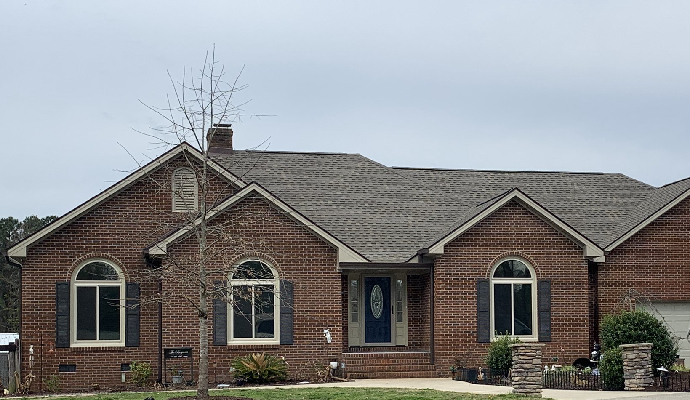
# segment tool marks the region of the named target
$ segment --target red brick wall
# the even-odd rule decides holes
[[[548,363],[552,357],[559,357],[559,363],[570,364],[577,358],[587,356],[589,352],[588,311],[588,281],[587,264],[580,247],[542,220],[515,202],[510,202],[462,235],[445,246],[445,253],[435,261],[435,346],[437,371],[447,375],[456,358],[464,360],[470,367],[483,365],[488,345],[477,343],[476,283],[478,278],[488,278],[491,269],[500,258],[511,255],[516,255],[528,260],[536,270],[538,279],[550,279],[552,287],[552,342],[546,344],[543,354]]]
[[[690,199],[686,199],[641,230],[606,256],[606,262],[599,266],[599,296],[600,318],[609,313],[620,310],[623,300],[631,289],[650,301],[690,301]]]
[[[29,373],[28,354],[30,345],[34,345],[35,363],[33,372],[36,377],[34,390],[40,390],[42,380],[52,375],[59,375],[61,388],[73,390],[90,387],[94,384],[110,387],[120,386],[120,364],[138,360],[151,362],[155,374],[157,367],[157,305],[152,303],[143,304],[141,314],[141,346],[136,348],[55,348],[55,283],[70,280],[72,272],[84,261],[93,257],[105,258],[118,265],[124,271],[127,281],[140,283],[142,297],[151,297],[157,289],[157,283],[144,273],[146,266],[142,250],[177,224],[177,216],[172,214],[171,174],[176,167],[188,165],[182,158],[177,158],[103,203],[37,244],[30,247],[22,269],[22,323],[21,328],[23,372]],[[230,194],[235,190],[229,183],[218,177],[212,177],[210,203]],[[77,364],[77,373],[58,373],[58,364]]]
[[[408,309],[408,345],[410,349],[424,350],[428,351],[430,347],[430,300],[431,282],[429,274],[423,275],[408,275],[407,279]]]
[[[338,359],[343,347],[341,275],[337,270],[337,253],[335,249],[308,231],[300,224],[289,218],[260,198],[254,197],[245,199],[212,221],[211,229],[222,226],[222,235],[212,235],[211,240],[219,240],[213,249],[218,253],[209,269],[212,274],[211,280],[224,278],[236,262],[250,256],[256,256],[267,261],[277,269],[281,278],[294,283],[294,345],[262,345],[258,346],[234,345],[210,347],[210,382],[228,382],[230,363],[234,357],[252,352],[265,352],[284,357],[290,366],[290,374],[294,377],[305,377],[313,373],[313,363],[324,365],[329,361]],[[198,358],[198,319],[196,311],[181,301],[174,300],[164,305],[164,347],[193,347]],[[190,237],[173,246],[169,252],[171,260],[183,266],[187,257],[192,257],[197,248],[196,239]],[[196,287],[171,275],[164,284],[165,292],[197,298]],[[323,334],[323,329],[329,329],[332,336],[332,344],[328,345]],[[209,326],[209,340],[212,340],[212,322]]]

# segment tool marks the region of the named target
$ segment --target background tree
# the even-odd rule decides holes
[[[18,332],[19,328],[19,300],[20,280],[21,272],[18,267],[9,264],[4,256],[0,256],[0,332]],[[0,219],[0,254],[6,254],[7,248],[20,241],[57,219],[57,216],[49,216],[42,218],[33,215],[25,218],[22,222],[12,217],[8,217]]]

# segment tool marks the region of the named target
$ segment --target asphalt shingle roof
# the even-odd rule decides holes
[[[602,248],[690,187],[690,178],[658,189],[621,174],[550,172],[518,172],[424,169],[387,167],[358,154],[273,152],[237,150],[229,154],[216,154],[216,161],[247,182],[256,181],[333,235],[374,262],[406,262],[419,250],[486,207],[494,199],[514,188],[520,189],[541,205]]]

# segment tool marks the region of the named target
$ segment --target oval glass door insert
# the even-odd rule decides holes
[[[371,309],[374,318],[379,319],[381,316],[383,309],[383,294],[380,285],[375,285],[372,289],[370,297]]]

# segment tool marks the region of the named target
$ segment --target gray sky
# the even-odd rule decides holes
[[[690,22],[690,1],[378,1],[274,1],[77,1],[0,1],[0,167],[5,181],[0,192],[0,216],[62,215],[125,176],[136,165],[118,142],[142,160],[162,153],[136,131],[160,125],[164,122],[138,102],[162,106],[171,89],[165,70],[180,78],[185,67],[201,67],[205,53],[216,43],[216,55],[232,76],[246,66],[240,82],[248,85],[239,98],[252,101],[244,108],[248,114],[274,114],[270,118],[248,119],[234,126],[236,148],[251,148],[269,138],[270,150],[357,152],[386,165],[474,169],[592,171],[619,172],[657,186],[690,176]]]

